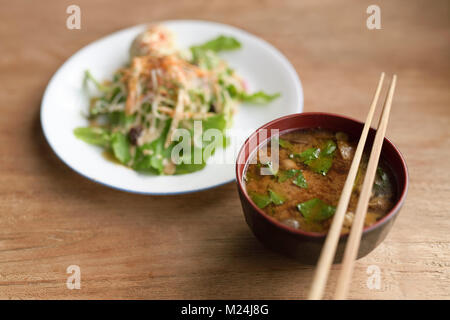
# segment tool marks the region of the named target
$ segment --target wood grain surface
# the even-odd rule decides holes
[[[105,298],[170,299],[199,298],[304,299],[311,281],[312,268],[269,251],[256,240],[245,223],[234,182],[205,192],[178,196],[154,197],[129,194],[103,187],[80,176],[64,165],[47,145],[40,127],[39,114],[42,95],[51,76],[66,59],[79,49],[102,36],[135,24],[167,19],[206,19],[234,25],[262,37],[280,49],[295,66],[304,87],[305,110],[335,112],[363,120],[368,109],[380,72],[397,73],[399,78],[387,134],[406,156],[411,182],[407,201],[388,237],[375,251],[357,262],[349,298],[358,299],[381,299],[450,298],[450,93],[450,22],[448,1],[376,1],[381,8],[382,30],[366,29],[367,7],[375,1],[267,1],[263,0],[229,1],[203,0],[177,1],[1,1],[0,20],[0,218],[0,299],[58,299]],[[66,6],[75,3],[81,7],[81,30],[66,29]],[[81,271],[81,290],[66,289],[66,267],[79,264]],[[372,264],[381,269],[381,289],[368,289],[366,270]],[[334,267],[328,288],[334,288],[337,273]]]

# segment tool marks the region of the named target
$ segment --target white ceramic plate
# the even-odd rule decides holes
[[[172,176],[155,176],[138,173],[130,169],[105,159],[101,148],[87,144],[74,136],[73,132],[74,128],[87,125],[87,121],[83,114],[87,114],[89,98],[82,88],[82,81],[85,70],[89,69],[97,79],[103,80],[111,77],[114,72],[128,61],[129,46],[136,35],[145,30],[145,25],[140,25],[119,31],[92,43],[76,53],[64,63],[49,82],[42,101],[41,112],[41,121],[44,134],[50,146],[63,162],[80,174],[94,181],[120,190],[137,193],[156,195],[187,193],[212,188],[235,180],[234,159],[243,141],[253,130],[274,119],[288,114],[301,112],[303,107],[303,94],[301,84],[293,67],[279,51],[266,42],[242,30],[231,26],[205,21],[178,20],[160,22],[176,33],[178,45],[182,48],[187,48],[192,45],[201,43],[221,35],[233,36],[241,42],[242,46],[240,50],[220,54],[245,80],[250,91],[264,90],[269,93],[281,92],[281,97],[267,105],[241,105],[238,112],[235,116],[233,129],[241,140],[232,139],[230,146],[224,150],[218,150],[203,170],[191,174]],[[224,157],[229,160],[225,164],[220,162]]]

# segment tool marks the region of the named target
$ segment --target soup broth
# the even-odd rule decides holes
[[[349,139],[347,134],[339,132],[335,133],[324,129],[310,129],[293,131],[282,135],[278,138],[279,150],[279,162],[277,166],[267,160],[271,154],[272,141],[260,148],[247,166],[244,177],[247,192],[254,203],[268,215],[293,228],[316,233],[326,233],[329,228],[355,152],[357,143]],[[365,221],[366,227],[374,224],[391,210],[394,204],[394,192],[392,175],[387,167],[380,162],[378,168]],[[343,233],[349,232],[352,223],[368,160],[368,154],[365,150],[357,175],[344,221]]]

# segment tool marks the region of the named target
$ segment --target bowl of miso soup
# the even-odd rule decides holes
[[[286,116],[275,120],[261,127],[246,140],[237,157],[236,170],[238,189],[246,221],[255,236],[267,247],[308,264],[316,264],[332,221],[364,124],[351,118],[327,113],[303,113]],[[384,240],[404,202],[408,187],[408,174],[405,160],[399,151],[386,137],[383,145],[366,217],[358,258],[365,256],[373,250]],[[368,162],[370,151],[376,131],[370,128],[366,145],[354,184],[334,262],[337,263],[341,261],[352,223]]]

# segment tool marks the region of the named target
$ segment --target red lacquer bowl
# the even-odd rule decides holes
[[[286,226],[266,214],[252,202],[245,189],[243,178],[246,163],[260,145],[264,143],[259,134],[261,130],[268,129],[267,139],[271,137],[270,129],[278,129],[280,133],[299,129],[320,128],[343,132],[345,132],[357,142],[362,131],[364,124],[351,118],[329,113],[303,113],[289,115],[269,122],[254,132],[246,141],[239,152],[236,163],[236,174],[238,190],[246,221],[255,236],[266,246],[276,251],[294,258],[306,264],[316,264],[325,239],[325,235],[303,231]],[[400,151],[385,137],[380,158],[392,171],[396,190],[396,197],[395,204],[391,211],[375,224],[364,229],[358,254],[358,258],[365,256],[377,247],[385,238],[390,229],[405,200],[408,187],[408,175],[406,163]],[[334,263],[340,262],[342,257],[348,235],[341,235],[339,242]],[[376,132],[371,127],[366,145],[371,147]],[[250,143],[251,138],[256,140],[259,136],[258,144]]]

